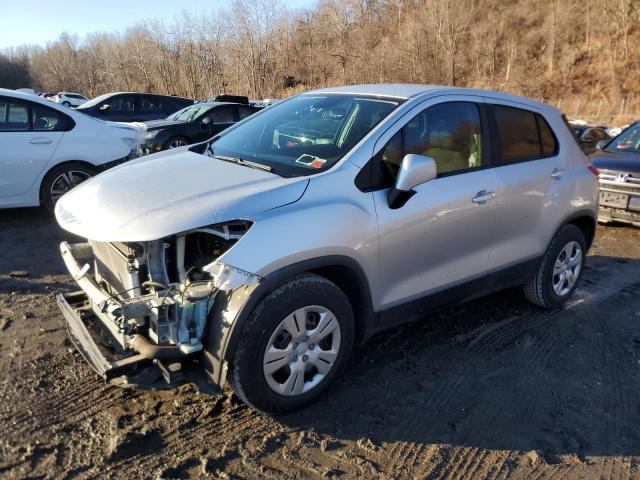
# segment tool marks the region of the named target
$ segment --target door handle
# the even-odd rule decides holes
[[[558,168],[556,168],[552,171],[551,176],[552,178],[559,179],[563,176],[565,172],[564,169]]]
[[[490,200],[496,197],[496,196],[495,192],[491,192],[484,190],[480,190],[472,200],[473,203],[479,205],[484,205]]]
[[[29,143],[34,144],[47,144],[52,143],[52,140],[50,138],[42,137],[35,137],[30,139],[29,138]]]

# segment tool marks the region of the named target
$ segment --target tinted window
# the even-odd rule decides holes
[[[213,109],[214,110],[206,116],[212,119],[212,123],[216,124],[227,123],[233,123],[233,107],[221,107]]]
[[[547,156],[553,155],[557,153],[558,147],[557,142],[554,135],[549,126],[542,116],[536,114],[536,118],[540,135],[540,140],[542,155]]]
[[[37,104],[31,104],[32,122],[32,127],[34,131],[68,131],[73,124],[73,121],[67,116],[62,113],[48,107]]]
[[[109,113],[122,112],[133,112],[135,109],[135,101],[134,97],[130,96],[119,96],[106,101],[106,104],[110,105],[108,111]]]
[[[247,117],[258,111],[259,110],[250,107],[240,106],[238,108],[239,115],[239,119],[242,120]]]
[[[5,97],[6,98],[0,98],[0,131],[25,131],[29,130],[28,107],[26,103],[13,100]]]
[[[138,110],[141,112],[152,112],[163,111],[162,107],[161,102],[157,101],[154,97],[148,96],[139,97]]]
[[[542,154],[539,140],[535,114],[532,112],[510,107],[494,105],[493,112],[497,129],[498,143],[501,161],[503,163],[513,163],[532,159],[540,157]]]

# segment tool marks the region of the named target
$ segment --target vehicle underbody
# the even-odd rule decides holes
[[[155,241],[130,243],[93,241],[70,245],[65,241],[60,246],[66,266],[82,290],[58,296],[58,303],[66,319],[70,338],[88,362],[102,377],[119,385],[156,389],[188,382],[195,382],[206,392],[221,386],[225,379],[224,350],[235,315],[233,308],[215,309],[216,302],[222,297],[227,305],[229,298],[239,292],[246,298],[260,282],[260,277],[217,261],[251,226],[251,222],[233,222],[199,229]]]

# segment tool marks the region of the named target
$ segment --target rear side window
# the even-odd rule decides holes
[[[212,123],[217,124],[230,123],[234,123],[233,116],[233,107],[224,107],[214,108],[212,112],[206,115],[212,119]]]
[[[498,105],[493,105],[492,109],[497,137],[498,158],[500,164],[509,164],[532,160],[554,155],[558,148],[556,139],[548,124],[543,117],[533,112],[517,108]]]
[[[64,114],[55,110],[39,104],[31,104],[32,126],[33,131],[69,131],[75,124],[71,118]]]
[[[239,119],[242,120],[257,112],[258,110],[254,108],[242,106],[239,106],[238,109],[239,115]]]

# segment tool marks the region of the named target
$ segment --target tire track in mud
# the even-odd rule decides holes
[[[500,350],[532,328],[539,329],[545,327],[559,315],[569,310],[578,313],[590,308],[614,295],[637,280],[638,275],[634,265],[623,265],[621,269],[607,271],[607,275],[599,275],[595,281],[585,278],[579,296],[568,303],[563,310],[542,311],[534,314],[526,319],[514,318],[506,320],[486,335],[481,335],[470,343],[471,348],[465,355],[467,359],[461,371],[473,366],[476,361],[481,360],[489,349]],[[458,395],[465,383],[466,373],[459,373],[453,380],[448,381],[431,395],[425,405],[421,405],[414,415],[407,415],[407,424],[399,430],[408,438],[415,438],[416,433],[424,429],[432,413]],[[407,468],[412,469],[427,446],[405,441],[391,450],[388,455],[391,462],[391,473],[400,477],[406,476]],[[432,476],[435,470],[440,470],[438,465],[427,475]],[[596,267],[591,270],[597,274],[600,268]],[[460,456],[457,451],[453,458]],[[544,339],[548,339],[548,329]],[[467,384],[467,388],[473,387]]]
[[[609,455],[603,458],[600,477],[614,480],[622,478],[623,470],[628,470],[626,478],[630,478],[631,470],[631,458],[624,452],[631,453],[631,438],[630,401],[626,390],[623,386],[622,379],[628,376],[629,370],[626,366],[624,351],[612,344],[612,334],[607,322],[603,320],[602,316],[598,314],[598,327],[600,334],[596,338],[603,361],[606,366],[612,388],[609,400],[613,405],[613,425],[607,421],[607,431],[608,443],[619,440],[616,435],[624,430],[627,440],[620,445],[623,451],[618,459],[615,455]],[[640,291],[640,285],[625,288],[621,293],[626,293],[637,296]],[[617,301],[616,307],[629,307],[629,300]],[[617,468],[617,474],[614,479],[614,473]],[[629,468],[624,468],[627,463]]]

